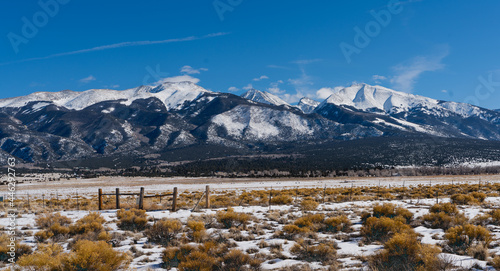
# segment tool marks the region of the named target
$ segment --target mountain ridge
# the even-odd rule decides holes
[[[337,90],[321,103],[305,97],[296,105],[290,105],[275,95],[253,89],[240,96],[227,93],[212,92],[190,82],[165,83],[158,86],[142,86],[122,91],[110,90],[89,90],[84,92],[64,91],[52,93],[44,92],[0,100],[0,161],[14,156],[27,163],[72,160],[95,157],[120,156],[144,157],[175,149],[206,144],[250,152],[266,153],[281,146],[292,146],[311,145],[368,138],[381,138],[417,136],[490,140],[500,141],[500,112],[460,103],[436,100],[421,96],[399,92],[384,87],[359,84]]]

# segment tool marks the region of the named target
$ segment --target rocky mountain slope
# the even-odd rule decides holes
[[[27,163],[73,160],[112,156],[145,157],[175,149],[208,145],[262,153],[267,153],[281,146],[297,146],[305,144],[320,144],[375,137],[435,136],[449,138],[500,140],[500,112],[460,103],[440,101],[420,96],[399,92],[382,87],[363,84],[355,85],[337,91],[321,103],[304,97],[297,106],[292,106],[273,94],[252,89],[240,96],[224,93],[211,92],[189,82],[163,84],[155,87],[143,86],[122,91],[110,90],[90,90],[83,92],[66,91],[50,93],[46,92],[35,93],[25,96],[0,100],[0,161],[12,155]]]

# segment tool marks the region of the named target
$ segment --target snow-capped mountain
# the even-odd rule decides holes
[[[322,104],[334,104],[340,106],[352,107],[358,110],[377,113],[388,114],[395,114],[403,112],[408,112],[417,109],[426,110],[430,114],[457,114],[464,117],[479,116],[483,113],[485,113],[484,109],[469,104],[461,103],[440,101],[422,96],[401,92],[378,86],[372,86],[365,84],[354,84],[352,86],[340,89],[336,89],[332,95],[325,100]]]
[[[302,97],[296,107],[300,109],[303,112],[307,114],[310,113],[312,113],[316,107],[321,103],[319,102],[306,97]]]
[[[240,96],[244,98],[255,102],[274,105],[280,106],[281,105],[290,105],[284,101],[277,96],[273,94],[266,92],[260,91],[255,89],[251,89]]]
[[[66,90],[59,92],[38,92],[26,96],[3,99],[0,100],[0,107],[22,107],[31,102],[49,102],[68,109],[81,110],[95,104],[106,101],[112,101],[121,100],[121,104],[129,105],[135,100],[140,99],[157,98],[162,101],[167,109],[175,109],[180,107],[184,102],[193,100],[204,93],[211,92],[191,82],[180,82],[178,83],[165,83],[155,87],[147,86],[142,86],[135,88],[120,91],[108,89],[93,89],[82,92],[75,92],[70,90]]]
[[[144,86],[120,91],[103,89],[80,92],[68,91],[35,93],[25,96],[0,100],[0,161],[12,154],[25,162],[55,161],[108,156],[112,155],[139,156],[158,154],[188,146],[200,146],[208,144],[241,150],[247,149],[266,151],[272,146],[297,146],[375,137],[434,136],[453,138],[500,140],[500,112],[461,103],[447,102],[395,91],[384,87],[361,84],[338,90],[321,103],[307,98],[302,98],[297,106],[291,106],[275,95],[252,89],[241,96],[225,93],[212,92],[190,82],[164,83],[156,87]]]

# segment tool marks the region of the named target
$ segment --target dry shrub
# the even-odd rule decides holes
[[[383,217],[394,218],[399,216],[400,217],[404,218],[407,224],[410,223],[413,217],[413,213],[409,211],[409,210],[402,207],[399,207],[393,204],[389,203],[385,203],[381,205],[377,204],[373,207],[373,216],[378,218]]]
[[[205,224],[201,221],[200,221],[191,220],[187,222],[187,227],[190,229],[189,234],[191,239],[196,242],[201,242],[205,239],[206,235],[206,233]]]
[[[436,228],[440,228],[446,230],[452,227],[468,223],[468,219],[466,218],[464,214],[459,212],[455,204],[450,203],[434,204],[430,209],[430,213],[427,214],[422,217],[423,222],[427,227]]]
[[[494,224],[496,225],[500,225],[500,209],[497,209],[492,211],[488,214],[490,215],[492,219]]]
[[[488,263],[496,269],[494,270],[500,270],[500,255],[497,255],[493,257]]]
[[[24,244],[20,244],[15,240],[11,240],[11,236],[2,233],[0,236],[0,260],[1,262],[5,262],[7,263],[11,257],[12,256],[8,254],[15,253],[15,257],[14,259],[16,260],[23,255],[30,254],[32,253],[32,250],[30,246]],[[11,247],[15,250],[11,252]]]
[[[32,254],[20,257],[17,263],[24,270],[45,270],[50,271],[63,270],[63,264],[67,259],[68,254],[63,253],[63,247],[58,244],[53,243],[45,245],[42,244],[38,246],[37,251]]]
[[[70,228],[65,226],[61,226],[59,223],[55,223],[48,228],[40,231],[35,234],[35,239],[39,242],[44,242],[49,239],[51,238],[55,241],[59,241],[66,238],[70,232]]]
[[[325,228],[326,231],[335,233],[338,232],[350,232],[351,230],[352,223],[348,217],[344,215],[333,217],[332,217],[325,219],[324,223],[326,227]]]
[[[86,240],[81,240],[76,243],[72,250],[73,253],[70,254],[65,264],[72,270],[94,270],[99,271],[118,270],[127,267],[129,262],[128,256],[124,253],[113,250],[110,244],[108,244],[104,241],[94,242]]]
[[[42,228],[40,229],[45,229],[49,228],[55,224],[59,224],[61,226],[68,226],[72,221],[69,217],[63,216],[59,213],[47,213],[39,216],[35,219],[36,226]]]
[[[186,256],[184,260],[177,266],[180,271],[209,271],[214,270],[214,267],[218,265],[218,260],[214,257],[210,256],[206,253],[199,251],[194,251]]]
[[[206,242],[197,247],[189,245],[184,245],[180,247],[171,247],[164,249],[162,257],[164,268],[170,268],[177,267],[179,271],[202,270],[240,270],[241,268],[249,265],[253,267],[260,267],[260,261],[239,250],[228,250],[227,246],[223,244],[218,244],[214,242]]]
[[[319,205],[319,203],[314,200],[314,199],[310,197],[307,197],[303,199],[300,204],[302,210],[305,211],[311,211],[316,210]]]
[[[478,215],[474,217],[471,221],[471,223],[475,225],[479,225],[484,227],[492,223],[492,220],[490,215],[488,214],[478,214]]]
[[[382,251],[374,255],[369,258],[369,266],[371,270],[382,270],[393,271],[408,270],[439,270],[436,268],[440,263],[440,259],[437,257],[441,250],[435,246],[421,244],[418,240],[416,234],[412,233],[398,233],[385,243]]]
[[[323,226],[322,224],[325,218],[326,217],[322,214],[311,214],[299,218],[294,221],[294,225],[298,226],[300,228],[307,228],[311,231],[316,231],[320,230]]]
[[[292,203],[293,200],[291,196],[285,195],[279,195],[272,198],[271,199],[271,204],[278,205],[287,205],[291,203]]]
[[[238,249],[232,249],[234,250],[230,250],[227,254],[223,256],[222,260],[223,266],[222,270],[238,270],[242,267],[251,263],[251,257],[247,254]]]
[[[487,259],[489,255],[488,247],[482,241],[481,243],[473,244],[467,249],[467,254],[472,257],[479,260],[483,260],[483,261]]]
[[[117,216],[119,220],[118,227],[123,230],[140,231],[144,230],[147,224],[147,216],[145,210],[133,209],[127,210],[121,209],[117,211]]]
[[[334,247],[330,245],[326,244],[311,245],[307,243],[300,239],[290,250],[291,254],[297,257],[298,260],[302,260],[310,262],[315,262],[319,261],[325,264],[329,264],[334,262],[336,258],[336,251]]]
[[[467,195],[463,194],[455,194],[450,197],[451,201],[456,204],[461,205],[470,205],[479,204],[485,201],[486,197],[487,197],[486,194],[479,192],[473,192]]]
[[[366,221],[360,231],[361,235],[365,237],[369,241],[379,241],[384,242],[390,239],[394,234],[398,233],[409,232],[413,232],[410,226],[404,223],[406,221],[399,217],[393,219],[386,217],[382,217],[378,218],[374,217],[369,217]]]
[[[102,241],[98,242],[94,242],[86,240],[81,240],[76,243],[71,252],[67,253],[63,253],[63,249],[59,244],[41,245],[36,253],[22,256],[17,263],[25,270],[39,270],[60,271],[73,270],[112,271],[126,268],[129,262],[129,258],[125,253],[117,252],[108,244]]]
[[[70,233],[73,234],[97,233],[99,233],[104,230],[104,228],[103,224],[105,223],[105,219],[102,217],[100,213],[96,212],[92,212],[77,221],[74,225],[70,225]]]
[[[281,232],[284,238],[291,240],[295,239],[297,236],[302,235],[309,232],[310,231],[309,228],[300,228],[299,226],[295,225],[286,225],[284,226],[283,227],[282,232]]]
[[[227,210],[225,211],[218,211],[216,214],[217,221],[222,224],[223,227],[228,229],[234,227],[244,226],[248,223],[250,219],[250,215],[243,213],[235,212],[233,208],[227,208]]]
[[[145,231],[145,235],[148,239],[148,241],[166,246],[167,246],[174,240],[176,236],[182,229],[182,225],[179,220],[169,219],[161,220],[158,221],[148,229]]]
[[[471,245],[476,244],[482,243],[487,246],[491,240],[491,235],[489,231],[485,228],[481,226],[477,226],[469,224],[465,224],[467,225],[453,227],[447,230],[444,237],[447,241],[447,244],[452,251],[462,254],[466,254],[465,253]]]

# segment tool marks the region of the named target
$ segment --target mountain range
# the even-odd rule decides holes
[[[318,101],[305,97],[295,105],[289,104],[273,94],[253,89],[239,96],[228,93],[212,92],[190,82],[166,83],[156,86],[142,86],[126,90],[95,89],[82,92],[66,90],[59,92],[39,92],[24,96],[0,100],[0,161],[13,155],[25,163],[39,163],[111,157],[130,157],[147,158],[187,148],[194,151],[211,145],[211,152],[216,153],[215,149],[231,149],[231,153],[270,154],[280,149],[338,143],[373,138],[444,138],[477,141],[500,141],[500,112],[462,103],[443,101],[397,91],[383,87],[364,84],[357,84],[344,88],[337,88],[326,100]],[[223,156],[228,154],[221,153],[213,156]]]

